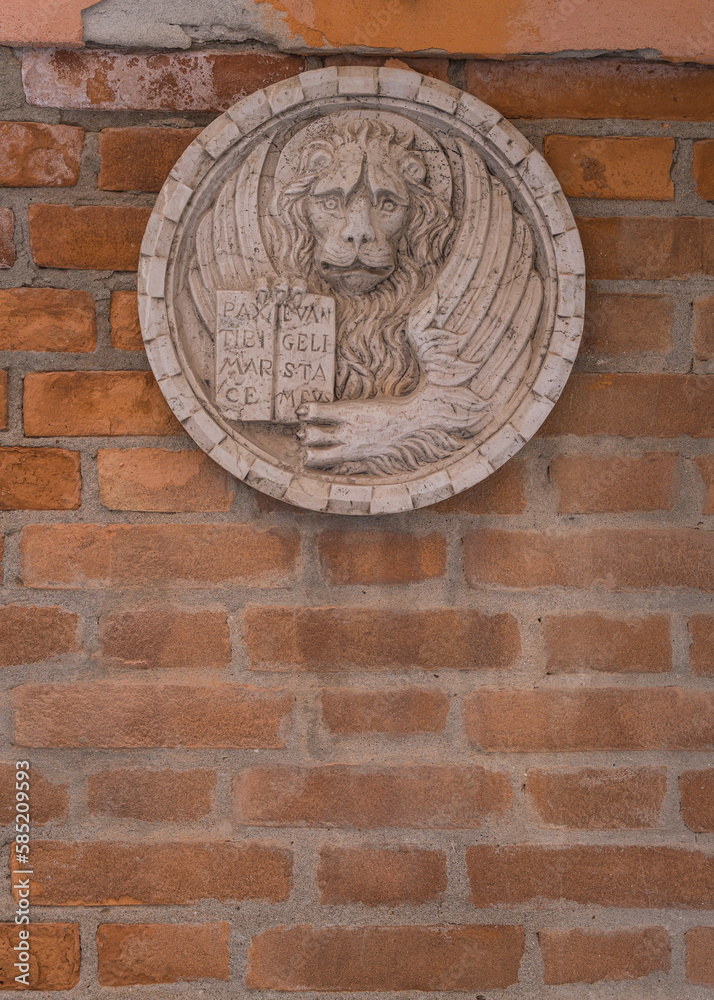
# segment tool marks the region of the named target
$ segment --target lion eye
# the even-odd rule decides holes
[[[394,212],[397,207],[396,203],[390,199],[385,199],[382,203],[381,207],[383,211],[390,213]]]
[[[336,211],[339,207],[339,199],[334,196],[330,196],[332,197],[325,198],[322,203],[324,208],[328,211]]]

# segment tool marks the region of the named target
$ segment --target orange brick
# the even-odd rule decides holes
[[[692,673],[697,676],[714,676],[714,617],[706,615],[695,615],[689,619],[688,626],[691,639],[690,658]]]
[[[98,985],[112,987],[198,981],[205,979],[230,980],[229,953],[230,924],[222,922],[199,924],[101,924],[97,927]]]
[[[687,931],[685,935],[686,949],[686,978],[688,982],[697,983],[714,988],[714,927],[695,927]]]
[[[681,812],[684,823],[692,830],[697,833],[709,833],[714,832],[714,769],[707,770],[692,770],[681,773],[679,780],[679,787],[681,802]]]
[[[135,351],[144,349],[138,313],[137,292],[127,291],[118,291],[111,294],[110,307],[110,322],[112,346],[117,349]]]
[[[146,587],[156,583],[198,586],[229,584],[252,587],[284,587],[293,584],[299,558],[299,537],[295,531],[280,529],[259,529],[242,524],[72,525],[28,525],[22,530],[21,545],[24,585],[31,587],[69,589],[122,586]]]
[[[558,178],[566,195],[570,197],[670,201],[674,199],[674,187],[670,178],[675,142],[672,138],[643,138],[585,137],[562,135],[545,136],[543,148],[544,156]]]
[[[8,427],[8,374],[7,370],[0,369],[0,430],[6,430]]]
[[[79,127],[28,122],[0,122],[0,186],[11,187],[32,187],[36,186],[65,187],[75,185],[79,178],[82,151],[84,142],[84,131]]]
[[[582,982],[589,983],[633,980],[646,977],[656,972],[669,972],[671,964],[669,933],[662,926],[608,931],[576,929],[570,930],[540,930],[539,939],[544,965],[544,982],[550,986]]]
[[[714,140],[709,139],[694,142],[693,163],[693,168],[697,192],[701,198],[710,201],[714,201]]]
[[[667,787],[667,777],[665,768],[611,768],[528,770],[526,780],[526,791],[539,818],[539,825],[560,829],[596,830],[645,829],[658,826],[662,806]]]
[[[465,726],[467,737],[484,751],[548,752],[638,750],[710,750],[714,744],[714,692],[694,691],[671,687],[646,688],[506,690],[480,689],[467,696],[465,708]]]
[[[73,510],[79,508],[81,503],[81,492],[80,453],[63,449],[24,447],[0,447],[0,510]]]
[[[12,666],[40,662],[78,651],[77,639],[78,615],[56,607],[36,607],[17,605],[0,605],[0,666]]]
[[[379,56],[343,53],[332,55],[327,55],[324,59],[325,66],[386,66],[391,68],[410,69],[423,75],[438,79],[445,83],[449,83],[449,60],[444,58],[424,57],[414,57],[396,58],[385,56]]]
[[[702,512],[705,514],[710,514],[714,513],[714,455],[710,454],[696,457],[695,462],[700,475],[704,483],[707,493]]]
[[[444,729],[449,707],[448,697],[441,692],[413,687],[371,691],[361,691],[349,689],[323,689],[321,696],[322,709],[324,721],[331,732],[344,734],[385,733],[392,735],[407,735],[426,732],[439,732]]]
[[[33,921],[30,927],[30,991],[72,990],[79,982],[80,970],[80,942],[79,925],[75,923],[42,923]],[[20,928],[14,922],[0,924],[0,991],[24,991],[28,988],[14,980],[19,970],[13,966],[19,953],[13,949],[19,944],[18,932]]]
[[[31,204],[29,208],[30,242],[32,257],[35,264],[42,267],[119,271],[137,271],[140,247],[151,209],[133,206],[91,206],[77,207],[59,204]]]
[[[88,292],[48,288],[16,288],[0,291],[0,350],[44,351],[59,352],[87,352],[95,350],[97,341],[96,316],[94,299]]]
[[[15,738],[19,745],[31,747],[89,747],[120,748],[142,747],[247,748],[282,748],[284,744],[282,733],[289,719],[292,699],[277,689],[259,689],[232,685],[200,686],[184,684],[144,684],[102,681],[75,684],[23,685],[14,689],[15,709]]]
[[[12,267],[15,263],[16,255],[14,240],[14,215],[12,209],[4,207],[0,207],[0,269],[7,269]]]
[[[231,661],[231,646],[226,612],[222,611],[210,611],[182,610],[171,607],[157,607],[144,610],[117,611],[102,615],[99,622],[99,641],[102,654],[124,666],[139,668],[224,668]]]
[[[30,770],[31,825],[44,825],[53,820],[66,819],[69,805],[69,784],[55,784],[43,776],[33,765]],[[16,768],[13,764],[0,764],[0,822],[3,826],[15,823],[15,800]]]
[[[680,486],[678,456],[670,452],[658,453],[647,453],[640,457],[621,455],[600,455],[588,453],[555,456],[550,465],[550,474],[559,491],[558,513],[617,513],[641,511],[671,510],[678,498]]]
[[[523,513],[527,508],[526,462],[515,457],[482,482],[431,507],[431,513],[448,514],[487,515],[491,514],[514,515]]]
[[[141,820],[147,822],[193,822],[205,816],[211,811],[217,778],[213,771],[198,769],[181,771],[128,768],[100,772],[90,775],[87,780],[87,798],[89,811],[92,815]]]
[[[674,316],[673,299],[666,295],[601,293],[588,286],[581,353],[588,355],[629,355],[645,352],[666,354],[672,349],[672,329]]]
[[[475,766],[407,766],[380,768],[356,765],[331,764],[323,767],[259,766],[244,770],[234,780],[234,803],[237,822],[244,825],[372,828],[389,827],[424,829],[476,829],[491,817],[504,815],[510,808],[512,797],[510,780],[506,775]]]
[[[546,617],[542,620],[546,648],[547,672],[551,674],[596,671],[615,673],[630,672],[661,673],[671,670],[672,654],[669,621],[663,614],[631,619],[617,619],[592,612],[587,613]]]
[[[319,559],[323,574],[330,583],[342,585],[397,584],[419,582],[444,576],[446,571],[447,545],[443,535],[436,533],[422,536],[386,531],[352,531],[342,529],[320,532],[317,541]]]
[[[141,371],[67,371],[32,373],[25,376],[23,409],[26,435],[30,437],[69,436],[174,435],[183,434],[183,429],[170,410],[152,373]]]
[[[367,905],[379,905],[420,904],[443,899],[447,883],[445,852],[403,847],[398,849],[322,847],[317,873],[320,902],[326,904],[361,903]]]
[[[577,223],[584,249],[587,272],[590,279],[683,279],[696,275],[714,276],[714,218],[674,217],[661,218],[631,217],[615,217],[577,218]]]
[[[245,642],[252,669],[301,669],[317,671],[330,671],[351,667],[373,670],[416,666],[426,670],[445,669],[507,669],[514,665],[521,649],[517,620],[510,614],[485,615],[475,610],[438,608],[415,611],[391,611],[374,608],[349,607],[304,608],[253,606],[244,613]]]
[[[112,510],[179,512],[186,511],[229,511],[236,493],[229,486],[228,474],[201,450],[170,451],[163,449],[143,448],[139,449],[100,449],[97,455],[100,497],[104,506]]]
[[[83,843],[36,840],[33,844],[33,875],[30,882],[31,898],[37,906],[177,905],[208,900],[228,901],[248,899],[265,899],[275,903],[287,899],[291,886],[292,855],[290,851],[244,841],[238,843],[217,841],[206,843],[191,842],[152,844],[135,843],[123,844],[104,841]]]
[[[714,295],[704,299],[693,302],[694,318],[694,359],[703,361],[714,360]]]
[[[99,135],[99,151],[101,162],[98,184],[100,190],[129,191],[159,191],[173,166],[189,144],[200,134],[201,129],[153,128],[110,128],[102,130]]]
[[[519,966],[524,952],[524,933],[522,927],[450,924],[446,926],[309,927],[303,925],[273,928],[253,938],[250,947],[246,984],[248,989],[302,991],[306,990],[350,992],[449,991],[470,991],[505,988],[518,981]]]

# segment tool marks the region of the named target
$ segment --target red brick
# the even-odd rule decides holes
[[[111,342],[115,349],[139,351],[144,349],[143,339],[141,333],[136,292],[128,291],[120,291],[111,293],[110,311]]]
[[[205,979],[230,980],[229,953],[230,924],[223,922],[199,924],[101,924],[97,927],[98,985],[111,987],[197,981]]]
[[[709,139],[694,142],[693,159],[693,167],[697,193],[702,198],[709,201],[714,201],[714,140]]]
[[[475,766],[406,766],[387,768],[332,764],[324,767],[260,766],[244,770],[234,780],[234,802],[237,822],[244,825],[326,827],[443,829],[478,828],[491,817],[504,815],[510,808],[512,797],[510,781],[506,775]]]
[[[696,360],[706,361],[714,360],[714,295],[704,299],[693,302],[694,320],[694,356]]]
[[[696,833],[714,832],[714,769],[707,770],[693,770],[682,773],[679,779],[682,818],[685,824]]]
[[[667,787],[667,777],[665,768],[609,768],[528,770],[526,780],[526,791],[539,818],[539,825],[562,829],[577,829],[586,830],[645,829],[658,826],[660,814]]]
[[[609,591],[661,587],[688,587],[711,591],[714,587],[714,536],[701,529],[600,529],[553,534],[531,531],[487,531],[473,532],[466,535],[464,557],[467,580],[474,588],[485,584],[521,588],[560,586],[582,588],[601,587]]]
[[[645,352],[651,352],[662,355],[667,354],[672,348],[672,329],[674,317],[673,299],[668,295],[609,293],[596,292],[592,286],[588,286],[581,353],[588,355],[630,355]]]
[[[102,161],[97,186],[102,190],[125,191],[159,191],[175,163],[189,145],[202,131],[198,128],[136,128],[110,128],[102,130],[99,135],[99,154]]]
[[[56,607],[37,607],[17,605],[0,606],[0,666],[13,666],[40,662],[75,652],[79,649],[77,638],[78,615]]]
[[[441,608],[413,611],[391,611],[374,608],[300,608],[253,606],[244,613],[245,644],[253,669],[301,669],[321,672],[354,667],[373,670],[416,666],[426,670],[451,669],[507,669],[514,665],[521,649],[517,622],[511,614],[486,615],[474,610]]]
[[[324,56],[325,67],[338,66],[369,66],[405,69],[411,69],[423,75],[438,79],[445,83],[449,83],[449,60],[445,58],[427,57],[411,57],[397,58],[386,56],[380,56],[345,53]]]
[[[30,247],[34,263],[41,267],[120,271],[137,271],[140,247],[151,209],[134,206],[88,206],[78,207],[60,204],[30,204],[29,209]]]
[[[714,276],[714,218],[621,216],[612,217],[578,218],[577,223],[584,249],[587,273],[590,279],[683,279],[696,275]]]
[[[450,701],[445,693],[414,687],[371,691],[363,691],[348,689],[323,689],[321,696],[322,709],[324,721],[331,732],[347,734],[382,733],[393,735],[409,735],[415,733],[434,733],[444,731]]]
[[[443,899],[447,883],[445,852],[403,847],[398,849],[322,847],[317,873],[320,902],[327,904],[361,903],[367,905],[381,905],[420,904]]]
[[[37,747],[91,747],[114,748],[150,747],[237,748],[284,748],[283,731],[289,721],[292,698],[278,689],[262,689],[232,685],[145,684],[100,681],[74,684],[29,684],[14,688],[15,736],[18,745]]]
[[[714,617],[706,615],[694,615],[689,619],[688,626],[691,638],[690,659],[692,673],[696,676],[714,676]]]
[[[480,483],[435,505],[430,509],[432,513],[447,514],[485,515],[491,514],[504,515],[515,515],[523,513],[527,506],[526,464],[522,459],[514,458]]]
[[[25,376],[23,406],[25,433],[28,437],[73,436],[170,435],[183,434],[183,429],[170,410],[152,373],[141,371],[65,371],[29,373]]]
[[[218,584],[254,587],[285,587],[293,584],[299,559],[299,535],[291,530],[273,528],[261,530],[250,525],[234,524],[161,524],[129,525],[57,524],[27,526],[22,530],[21,545],[24,585],[31,587],[69,589],[122,586],[147,587],[155,583],[206,586]]]
[[[696,927],[689,930],[685,933],[686,951],[686,978],[688,982],[698,983],[714,988],[714,927]]]
[[[539,939],[544,965],[544,981],[548,986],[582,982],[589,983],[633,980],[646,977],[655,972],[669,972],[671,963],[669,932],[661,926],[606,931],[581,929],[565,930],[540,930]]]
[[[36,186],[65,187],[75,185],[79,178],[82,151],[84,142],[84,131],[79,127],[28,122],[0,122],[0,186],[11,187],[32,187]]]
[[[714,857],[701,851],[668,846],[575,846],[553,847],[534,845],[503,846],[478,845],[467,848],[466,854],[472,902],[477,907],[518,905],[523,903],[548,900],[600,906],[635,908],[710,908],[714,884]]]
[[[48,288],[16,288],[0,291],[0,350],[71,352],[83,353],[95,350],[97,342],[96,316],[94,299],[88,292]]]
[[[674,199],[674,187],[670,178],[675,142],[672,138],[659,138],[584,137],[564,135],[550,135],[545,137],[543,146],[544,156],[558,178],[566,195],[570,197],[670,201]]]
[[[250,948],[246,985],[248,989],[302,991],[306,990],[352,992],[445,991],[469,991],[504,988],[517,982],[520,962],[524,952],[524,933],[522,927],[450,924],[445,926],[312,927],[303,925],[273,928],[253,938]]]
[[[275,82],[292,77],[304,70],[305,60],[300,56],[259,52],[204,51],[159,53],[123,52],[106,49],[29,49],[23,53],[23,82],[28,103],[40,106],[116,110],[199,111],[224,111],[239,99]]]
[[[671,510],[679,496],[679,456],[670,452],[647,453],[640,457],[621,455],[601,455],[589,453],[556,456],[550,463],[550,475],[559,491],[558,513],[623,513],[641,511]]]
[[[138,668],[225,668],[231,660],[231,647],[226,611],[183,610],[172,607],[153,607],[142,610],[117,611],[101,615],[99,622],[99,644],[103,655],[123,666]]]
[[[0,207],[0,269],[7,269],[12,267],[15,263],[16,255],[14,240],[14,215],[12,209],[4,207]]]
[[[381,531],[353,531],[341,529],[321,532],[317,540],[318,554],[323,575],[331,583],[341,585],[399,584],[419,582],[444,576],[446,571],[447,546],[444,536],[436,533],[420,536],[404,533]]]
[[[229,486],[228,474],[201,450],[170,451],[163,449],[143,448],[139,449],[100,449],[97,455],[100,497],[103,505],[111,510],[178,512],[189,511],[229,511],[236,493]]]
[[[33,766],[29,772],[32,825],[44,825],[53,820],[63,819],[67,817],[69,801],[69,784],[54,784]],[[16,767],[12,764],[0,764],[0,825],[15,824],[15,801]]]
[[[466,735],[485,751],[550,752],[624,750],[708,750],[714,747],[714,692],[690,691],[683,689],[658,687],[648,688],[506,690],[480,689],[467,696],[465,710]]]
[[[560,58],[556,59],[472,60],[466,61],[466,88],[509,118],[640,119],[644,120],[707,121],[714,117],[714,77],[709,66],[611,58],[585,59]]]
[[[90,775],[87,780],[88,811],[93,815],[142,820],[146,822],[192,822],[205,816],[211,811],[217,777],[213,771],[199,769],[181,771],[132,768],[103,771]]]
[[[80,453],[62,449],[26,447],[0,447],[0,510],[75,510],[81,506],[81,486]]]
[[[714,455],[710,454],[696,457],[694,461],[705,486],[707,493],[702,512],[705,514],[710,514],[714,513]]]
[[[593,612],[545,617],[542,622],[546,647],[546,667],[549,674],[595,671],[614,673],[630,672],[661,673],[671,670],[672,655],[669,620],[662,614],[633,619],[616,619]]]
[[[35,905],[50,906],[171,905],[195,903],[208,898],[222,901],[261,899],[277,902],[288,898],[291,886],[292,855],[289,851],[252,842],[181,842],[156,844],[99,842],[73,843],[37,840],[32,845],[34,874],[30,881],[31,897]]]
[[[0,368],[0,430],[6,430],[8,427],[8,371]]]
[[[78,984],[80,973],[80,942],[79,925],[75,923],[42,923],[33,921],[30,927],[30,991],[43,991],[70,990]],[[12,950],[19,944],[18,927],[14,922],[0,924],[0,991],[24,991],[28,988],[14,980],[19,971],[14,966],[19,952]]]

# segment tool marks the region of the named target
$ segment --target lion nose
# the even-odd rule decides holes
[[[369,204],[365,197],[357,199],[349,206],[345,225],[341,234],[343,239],[352,246],[357,253],[363,243],[370,242],[375,239],[375,234],[371,224]]]

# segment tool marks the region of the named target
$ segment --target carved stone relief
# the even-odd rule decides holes
[[[511,457],[537,430],[563,389],[579,345],[584,312],[584,264],[578,232],[559,184],[540,154],[499,113],[465,93],[410,71],[351,67],[311,71],[252,95],[215,120],[181,156],[160,194],[143,240],[139,279],[140,315],[149,360],[168,403],[193,439],[227,470],[268,494],[312,510],[356,514],[398,512],[433,503],[480,481]]]

